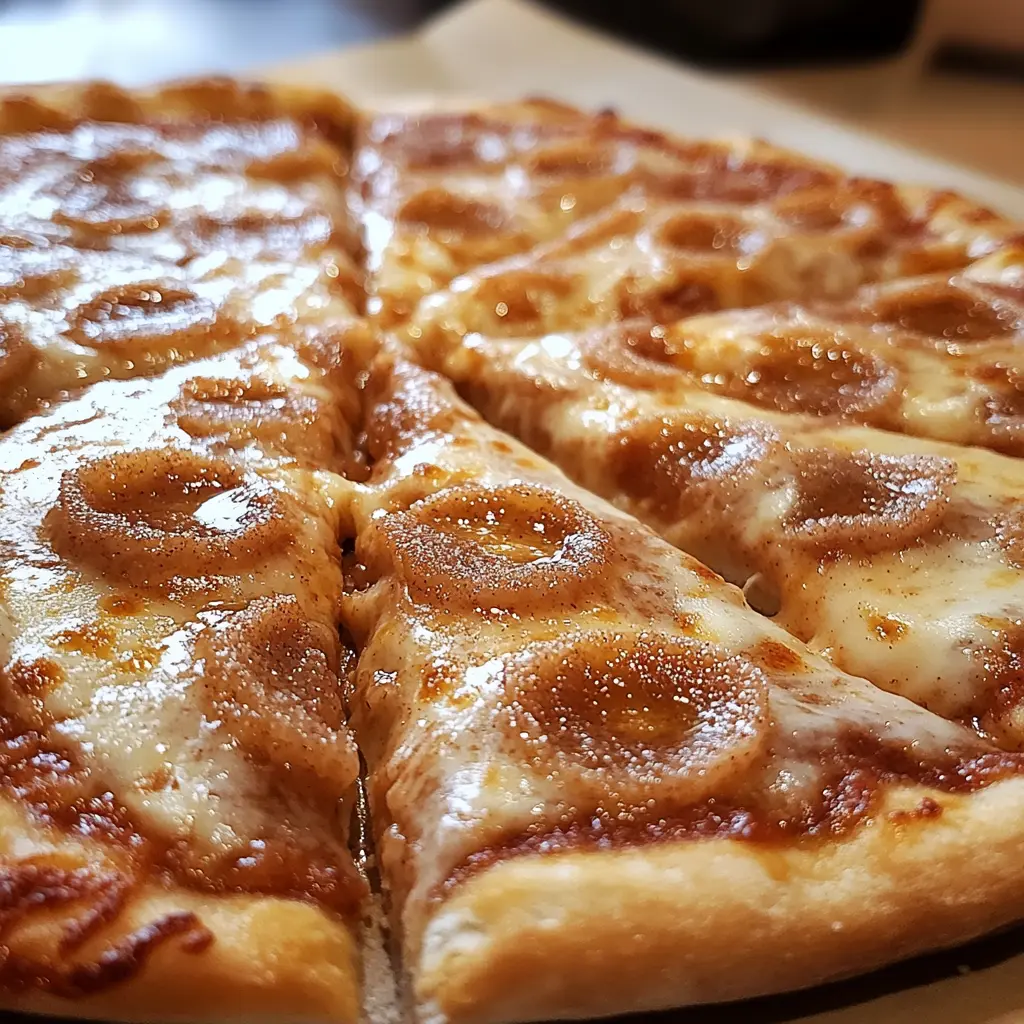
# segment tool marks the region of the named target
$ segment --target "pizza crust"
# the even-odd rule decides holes
[[[331,122],[336,129],[336,141],[350,143],[359,115],[345,100],[329,90],[260,82],[245,82],[225,77],[211,76],[177,80],[150,90],[132,91],[101,81],[79,84],[54,83],[28,87],[11,86],[0,90],[0,135],[65,127],[82,119],[134,123],[150,118],[166,120],[206,114],[213,118],[244,118],[265,119],[277,116],[316,118],[321,125]]]
[[[13,956],[39,968],[65,971],[77,964],[106,964],[113,967],[110,984],[100,985],[91,993],[66,999],[33,987],[1,992],[0,1009],[66,1017],[148,1022],[153,1021],[354,1022],[360,1017],[359,922],[335,917],[311,903],[257,894],[216,895],[190,891],[156,879],[133,888],[125,907],[70,955],[61,951],[70,917],[66,906],[35,906],[12,922],[2,920],[3,971]],[[0,850],[34,851],[36,864],[59,864],[62,868],[117,872],[117,854],[92,841],[72,840],[31,820],[23,809],[7,798],[0,800]],[[137,957],[112,955],[111,951],[173,916],[179,920],[189,914],[193,919]],[[71,905],[76,916],[91,908],[87,899],[83,906]],[[6,889],[9,874],[0,867],[0,882]]]
[[[4,1009],[95,1019],[148,1022],[208,1020],[250,1022],[355,1022],[359,1017],[360,1002],[357,944],[344,924],[311,905],[270,897],[235,896],[216,898],[181,892],[166,893],[155,890],[140,895],[117,922],[117,934],[103,934],[107,944],[166,914],[194,911],[214,938],[208,948],[196,953],[174,938],[159,946],[136,976],[99,993],[70,1000],[36,992],[22,996],[4,995]],[[45,944],[48,935],[37,930],[34,940]]]
[[[887,807],[847,839],[772,849],[741,842],[711,840],[611,851],[590,851],[509,859],[459,885],[427,923],[413,974],[415,1001],[424,1024],[476,1024],[600,1016],[735,999],[805,987],[864,971],[922,952],[955,945],[1018,919],[1024,912],[1019,868],[1024,779],[1014,778],[968,796],[941,796],[922,790],[890,795]],[[911,806],[925,794],[942,805],[941,815],[900,821],[884,813]]]

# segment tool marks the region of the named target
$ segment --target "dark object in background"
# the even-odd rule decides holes
[[[951,43],[941,44],[937,49],[932,60],[932,68],[948,73],[972,75],[980,75],[1011,81],[1024,82],[1024,52],[998,49],[967,44]]]
[[[549,4],[610,31],[699,64],[716,67],[768,67],[849,62],[882,58],[897,53],[911,38],[922,0],[548,0]]]

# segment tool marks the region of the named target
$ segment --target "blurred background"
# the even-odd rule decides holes
[[[171,75],[210,71],[236,71],[262,63],[288,60],[306,53],[369,41],[409,29],[453,3],[442,0],[0,0],[0,77],[7,82],[108,75],[131,85]],[[552,0],[547,5],[703,66],[739,68],[843,64],[887,58],[913,47],[917,32],[933,20],[944,35],[929,56],[948,68],[1024,78],[1024,0],[641,0]]]
[[[547,5],[616,35],[717,73],[753,77],[759,85],[999,176],[1024,184],[1024,0],[545,0]],[[303,56],[410,31],[434,15],[457,5],[443,0],[0,0],[0,82],[29,82],[106,77],[132,86],[180,75],[210,72],[234,73],[301,60]]]

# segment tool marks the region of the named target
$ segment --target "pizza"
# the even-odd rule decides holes
[[[653,356],[672,335],[651,323],[632,322],[577,335],[557,334],[534,340],[470,338],[445,364],[449,374],[487,417],[555,460],[578,482],[640,518],[736,584],[744,587],[751,603],[840,666],[1015,748],[1024,748],[1024,694],[1018,685],[1024,642],[1016,609],[1024,607],[1024,570],[1019,495],[1024,484],[1024,464],[994,453],[777,410],[791,388],[801,387],[786,362],[775,366],[780,378],[759,380],[761,403],[743,401],[694,384],[691,373]],[[773,386],[780,401],[766,401]]]
[[[117,1021],[507,1024],[668,1008],[801,988],[950,945],[1024,919],[1017,860],[1024,835],[1024,753],[1019,346],[1024,327],[1024,255],[1021,227],[953,193],[869,181],[757,140],[690,140],[538,98],[459,110],[363,113],[330,93],[209,79],[133,93],[102,84],[22,90],[0,95],[0,926],[0,1008]]]
[[[974,732],[843,672],[746,605],[738,590],[471,413],[437,376],[398,360],[373,373],[366,431],[371,474],[353,509],[355,536],[343,619],[362,653],[356,670],[352,720],[367,762],[367,786],[381,872],[391,901],[418,1019],[433,1021],[549,1020],[733,998],[807,984],[947,941],[985,906],[985,927],[1021,912],[1015,867],[1021,827],[1022,756],[1001,750]]]
[[[247,337],[303,327],[320,331],[350,323],[362,309],[362,291],[354,257],[358,245],[345,211],[343,191],[354,112],[336,97],[211,80],[132,95],[104,85],[8,95],[0,102],[0,390],[0,425],[9,426],[50,398],[99,379],[132,377],[233,347]]]
[[[380,325],[393,326],[406,321],[418,302],[464,272],[559,238],[571,225],[639,192],[668,202],[689,200],[729,204],[800,195],[834,184],[842,178],[837,168],[780,150],[760,140],[712,141],[679,139],[625,122],[611,110],[592,116],[550,100],[534,99],[475,110],[387,114],[374,116],[357,136],[351,209],[362,228],[370,274],[368,308]]]

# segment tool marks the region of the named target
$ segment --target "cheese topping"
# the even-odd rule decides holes
[[[17,362],[21,368],[0,402],[0,424],[15,423],[44,399],[95,380],[151,375],[171,365],[238,345],[264,331],[291,331],[297,323],[328,331],[349,322],[361,307],[359,279],[345,230],[343,156],[318,130],[286,116],[217,120],[195,113],[144,125],[92,119],[0,137],[0,321],[16,343],[0,346],[0,376]]]
[[[378,368],[371,383],[369,432],[377,439],[377,458],[354,506],[357,544],[343,619],[362,650],[356,677],[353,724],[368,763],[370,796],[382,862],[413,945],[438,887],[495,848],[542,849],[545,838],[603,845],[672,835],[793,836],[845,830],[871,809],[873,788],[929,786],[938,791],[973,787],[1018,768],[1018,763],[962,727],[840,671],[746,606],[739,591],[608,504],[577,487],[533,453],[482,423],[434,375],[399,362],[390,372]],[[855,807],[836,796],[849,784],[868,788]]]
[[[468,338],[465,351],[450,358],[448,367],[487,416],[554,457],[580,482],[636,513],[671,540],[748,590],[755,605],[846,669],[951,718],[962,720],[1013,749],[1024,743],[1013,665],[1024,598],[1024,581],[1015,547],[1015,502],[1024,478],[1015,459],[859,427],[830,426],[716,395],[693,382],[689,373],[658,362],[645,380],[633,330],[600,334],[601,360],[594,360],[595,336],[560,335],[531,343]],[[615,361],[625,352],[627,373]]]
[[[408,319],[418,300],[475,267],[504,259],[561,236],[575,223],[614,205],[632,190],[671,203],[695,201],[711,207],[698,206],[686,222],[665,225],[666,249],[715,248],[716,227],[706,239],[699,226],[718,214],[717,204],[753,204],[808,193],[841,179],[836,170],[758,142],[716,142],[679,140],[625,123],[611,112],[592,117],[548,101],[495,105],[481,112],[378,116],[368,125],[357,147],[354,176],[360,188],[352,204],[362,225],[372,279],[369,308],[386,327]],[[612,223],[623,226],[618,213],[612,212]]]
[[[344,721],[337,675],[341,656],[335,625],[341,571],[334,556],[338,523],[333,499],[287,450],[240,448],[213,455],[219,434],[197,429],[194,409],[183,429],[177,411],[182,396],[216,392],[224,415],[233,393],[251,417],[256,396],[265,395],[274,422],[287,413],[273,402],[282,389],[312,405],[334,402],[323,380],[288,349],[264,344],[182,367],[150,380],[99,384],[0,438],[0,514],[7,525],[0,560],[4,660],[2,710],[6,730],[29,731],[80,774],[79,794],[68,794],[41,775],[36,782],[37,813],[64,822],[70,832],[96,837],[102,814],[74,818],[75,800],[108,794],[133,857],[198,888],[296,893],[351,913],[360,892],[337,807],[356,779],[358,760]],[[284,428],[301,452],[301,410]],[[340,443],[330,462],[345,455]]]
[[[413,339],[424,338],[424,350],[474,331],[494,337],[524,337],[641,317],[663,324],[704,312],[753,306],[781,299],[823,300],[849,297],[863,282],[964,266],[1012,232],[1012,225],[995,218],[949,224],[940,212],[914,209],[914,195],[883,184],[851,180],[821,187],[837,215],[848,204],[847,214],[836,223],[793,215],[824,200],[817,190],[797,191],[780,198],[762,195],[759,202],[718,203],[661,194],[654,188],[639,185],[607,209],[570,227],[563,235],[526,253],[480,267],[453,280],[448,289],[423,298],[408,328]]]
[[[965,274],[907,279],[862,289],[846,304],[778,305],[684,319],[664,326],[640,320],[578,338],[582,364],[604,379],[644,388],[675,387],[682,373],[691,385],[772,411],[801,413],[860,423],[924,437],[985,446],[1009,454],[1020,454],[1022,404],[1016,350],[1024,325],[1024,292],[978,285]],[[543,342],[550,351],[559,336],[554,334]]]

